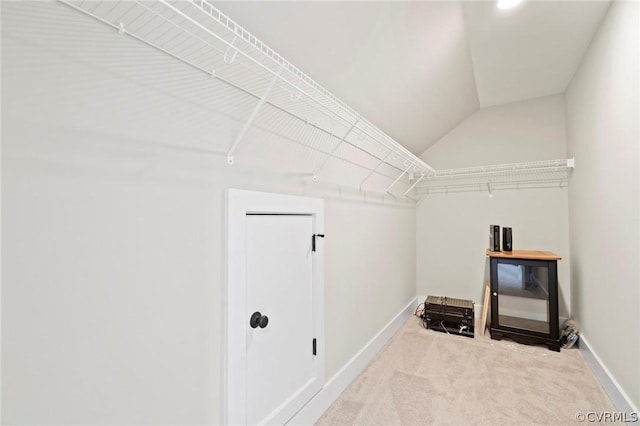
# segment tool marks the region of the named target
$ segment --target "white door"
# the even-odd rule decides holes
[[[315,349],[314,336],[315,325],[313,297],[313,264],[312,239],[314,232],[314,219],[313,215],[246,214],[246,305],[245,310],[246,342],[246,424],[282,424],[289,420],[322,386]],[[249,323],[252,316],[255,322]]]

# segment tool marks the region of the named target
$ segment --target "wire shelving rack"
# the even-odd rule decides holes
[[[111,27],[115,34],[131,37],[203,73],[226,86],[229,95],[224,97],[226,110],[235,112],[242,125],[229,143],[226,158],[229,165],[234,164],[239,149],[254,128],[273,133],[311,149],[318,158],[308,172],[308,178],[314,181],[322,178],[322,172],[333,159],[358,168],[359,190],[375,174],[385,186],[378,192],[415,201],[431,193],[487,190],[490,194],[494,189],[548,186],[567,186],[570,169],[574,167],[573,159],[545,161],[441,170],[434,169],[375,126],[206,0],[58,0],[64,4]]]
[[[527,162],[438,170],[433,174],[417,183],[414,190],[421,197],[431,194],[457,192],[487,191],[491,197],[494,190],[509,189],[524,189],[558,187],[567,187],[571,170],[575,167],[575,159],[563,159]]]
[[[302,145],[308,142],[301,140],[300,125],[311,130],[304,137],[315,140],[313,148],[324,156],[309,172],[309,179],[317,180],[323,169],[331,159],[338,159],[359,167],[363,177],[360,181],[360,187],[375,173],[388,181],[383,193],[411,198],[405,188],[412,186],[411,177],[431,175],[436,171],[367,120],[206,0],[163,1],[131,0],[112,1],[58,0],[63,3],[113,28],[117,33],[131,37],[204,73],[236,90],[238,98],[226,97],[230,110],[234,110],[234,103],[242,104],[242,109],[235,104],[235,110],[251,111],[241,119],[244,123],[233,140],[229,141],[227,163],[233,166],[238,147],[242,145],[253,126],[259,125],[282,136],[295,139]],[[247,107],[247,98],[252,99],[253,104]],[[266,119],[278,114],[279,120]],[[321,138],[324,142],[322,147],[317,142]]]

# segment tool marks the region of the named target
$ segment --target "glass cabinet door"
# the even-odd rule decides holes
[[[543,333],[549,333],[550,328],[549,297],[549,272],[548,263],[522,260],[506,260],[500,259],[497,263],[498,323],[503,326]]]

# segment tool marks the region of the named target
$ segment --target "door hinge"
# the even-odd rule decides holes
[[[313,234],[312,239],[312,252],[315,252],[316,250],[316,237],[323,238],[326,236],[323,234]]]
[[[312,352],[315,357],[317,353],[317,342],[315,337],[312,342]]]

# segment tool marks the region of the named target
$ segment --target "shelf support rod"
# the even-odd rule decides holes
[[[389,193],[390,189],[404,176],[415,163],[415,159],[413,162],[411,162],[407,168],[386,188],[385,192],[388,193]]]
[[[234,153],[237,147],[245,135],[247,131],[253,123],[259,111],[266,102],[269,95],[275,85],[276,81],[279,79],[282,67],[274,76],[266,90],[254,108],[249,118],[245,123],[237,137],[227,153],[227,163],[232,166],[234,162]]]
[[[362,189],[362,185],[366,182],[371,175],[376,172],[376,171],[387,159],[392,153],[392,151],[389,151],[384,158],[382,158],[378,164],[372,169],[371,169],[367,175],[361,182],[359,186],[360,190]]]
[[[403,196],[407,197],[407,195],[410,191],[416,187],[419,182],[424,178],[425,178],[425,174],[422,174],[405,192],[403,195]]]
[[[356,120],[347,131],[337,144],[333,148],[328,155],[324,160],[320,166],[312,173],[314,178],[317,178],[317,174],[321,171],[340,146],[356,126],[360,120]]]

